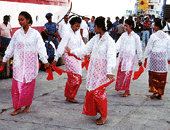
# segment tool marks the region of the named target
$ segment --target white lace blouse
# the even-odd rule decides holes
[[[132,71],[134,66],[135,60],[135,56],[137,51],[137,56],[140,61],[142,60],[142,52],[140,40],[139,36],[133,31],[128,35],[128,32],[123,33],[116,43],[116,49],[118,53],[119,51],[119,63],[122,62],[121,65],[121,71]]]
[[[13,78],[18,81],[22,83],[25,76],[26,83],[30,82],[37,76],[39,68],[38,65],[38,53],[40,57],[40,60],[44,63],[48,63],[47,59],[48,57],[46,52],[45,43],[44,43],[40,34],[38,31],[30,27],[25,35],[23,28],[17,30],[14,34],[8,46],[6,52],[5,50],[5,55],[3,59],[3,63],[7,61],[7,58],[11,58],[13,54],[14,55],[13,66]]]
[[[144,57],[147,58],[148,58],[147,63],[147,69],[151,71],[158,72],[167,72],[168,70],[168,60],[170,60],[170,37],[165,33],[161,30],[157,31],[156,33],[152,34],[149,40],[144,53]]]

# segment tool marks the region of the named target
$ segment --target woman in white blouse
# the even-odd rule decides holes
[[[57,49],[54,60],[52,64],[55,66],[59,58],[60,57],[64,54],[65,66],[66,66],[66,71],[69,71],[73,73],[69,74],[68,75],[68,79],[66,83],[65,92],[66,101],[70,101],[71,102],[76,103],[79,101],[75,100],[75,97],[82,81],[81,77],[82,75],[82,73],[81,60],[79,60],[73,56],[69,56],[66,52],[65,55],[64,53],[65,51],[65,46],[67,46],[72,49],[74,49],[82,47],[84,44],[84,43],[81,37],[79,27],[80,29],[81,19],[78,17],[74,17],[69,21],[70,25],[67,29],[67,30],[63,36],[61,41]]]
[[[104,124],[107,118],[107,99],[105,89],[98,89],[99,87],[107,82],[107,79],[113,79],[113,69],[115,68],[116,64],[116,56],[115,43],[108,33],[105,28],[105,18],[101,17],[97,17],[95,21],[95,29],[96,35],[84,46],[80,48],[72,50],[72,49],[66,47],[67,51],[72,54],[76,55],[78,57],[82,57],[85,55],[89,55],[91,54],[87,77],[86,86],[87,89],[86,96],[84,104],[83,113],[90,116],[94,116],[99,112],[101,116],[100,118],[96,120],[97,125],[98,124]]]
[[[122,34],[120,38],[119,39],[116,44],[116,49],[118,53],[119,51],[119,64],[118,68],[117,77],[116,81],[115,90],[120,91],[124,90],[126,92],[121,96],[126,97],[129,95],[130,95],[130,91],[129,86],[130,86],[131,76],[133,71],[135,60],[135,56],[137,51],[138,61],[139,66],[143,65],[142,64],[141,59],[142,61],[142,51],[141,47],[140,38],[132,29],[134,25],[134,24],[133,20],[131,20],[127,19],[126,21],[125,19],[125,26],[126,32]]]
[[[154,29],[156,32],[152,34],[149,40],[144,54],[145,60],[146,63],[147,61],[147,68],[149,72],[149,92],[153,93],[154,94],[150,97],[153,98],[162,99],[162,95],[164,94],[164,90],[166,82],[167,75],[168,69],[168,60],[170,60],[170,38],[167,34],[162,31],[163,27],[163,25],[160,19],[156,19],[155,22]]]
[[[13,71],[12,92],[13,106],[15,110],[15,111],[11,113],[11,115],[15,115],[21,112],[21,107],[26,106],[23,112],[23,113],[27,113],[30,112],[29,108],[32,103],[34,92],[35,83],[35,79],[38,74],[39,67],[38,66],[38,53],[40,56],[41,61],[45,64],[45,68],[51,67],[47,60],[48,57],[46,53],[46,49],[43,41],[38,31],[29,27],[29,23],[32,18],[30,14],[24,11],[20,13],[18,18],[19,22],[19,23],[22,27],[23,28],[17,30],[14,34],[8,47],[3,58],[3,61],[2,66],[4,67],[8,58],[11,58],[14,54],[13,67]]]

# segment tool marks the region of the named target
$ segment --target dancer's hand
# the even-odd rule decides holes
[[[45,65],[44,63],[44,68],[47,69],[50,67],[50,63],[46,63]]]
[[[52,61],[51,66],[56,66],[57,62],[58,61],[53,60],[53,63]]]
[[[139,59],[138,65],[141,66],[142,64],[142,63]]]
[[[71,51],[71,50],[67,45],[65,48],[67,53],[70,53]]]
[[[115,75],[109,74],[107,74],[107,78],[111,80],[112,79],[116,76]]]

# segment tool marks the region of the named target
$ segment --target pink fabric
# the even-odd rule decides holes
[[[121,71],[121,63],[120,63],[118,68],[117,77],[116,81],[115,90],[123,90],[128,91],[131,89],[129,89],[132,73],[134,71]]]
[[[65,92],[65,97],[71,98],[75,98],[75,97],[80,86],[82,81],[81,76],[81,75],[70,73],[68,75],[68,79],[66,83]]]
[[[35,80],[34,78],[31,82],[27,83],[25,81],[25,77],[23,83],[21,82],[16,81],[13,77],[12,86],[12,91],[11,91],[13,103],[13,107],[14,109],[18,109],[24,106],[28,106],[32,104],[33,96],[34,94]]]
[[[73,56],[68,56],[68,53],[65,53],[64,56],[65,63],[66,69],[66,71],[72,72],[73,74],[77,74],[82,75],[82,70],[81,61],[77,59]]]

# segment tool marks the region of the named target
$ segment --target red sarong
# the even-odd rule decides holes
[[[132,73],[134,71],[121,71],[121,64],[120,62],[117,74],[116,85],[115,86],[115,90],[119,90],[118,91],[122,90],[129,91],[129,89]]]
[[[82,114],[85,114],[89,116],[96,116],[97,112],[99,112],[102,118],[103,117],[107,117],[107,98],[105,90],[106,87],[110,85],[114,80],[115,82],[115,79],[113,79],[111,80],[105,84],[102,85],[97,88],[97,89],[89,91],[87,89],[85,100]]]
[[[25,81],[25,77],[23,83],[21,82],[16,81],[13,77],[12,86],[12,91],[11,91],[13,103],[13,107],[14,109],[18,109],[24,106],[28,106],[32,104],[33,96],[34,94],[35,80],[34,78],[31,82],[27,83]]]
[[[85,100],[82,114],[84,114],[90,116],[96,116],[97,114],[97,112],[99,112],[102,118],[103,117],[107,117],[107,98],[106,94],[105,89],[96,89],[89,92],[87,89]]]
[[[78,74],[68,73],[68,79],[66,83],[65,92],[65,97],[71,98],[75,98],[75,97],[80,86],[82,81],[81,77],[82,76]]]

